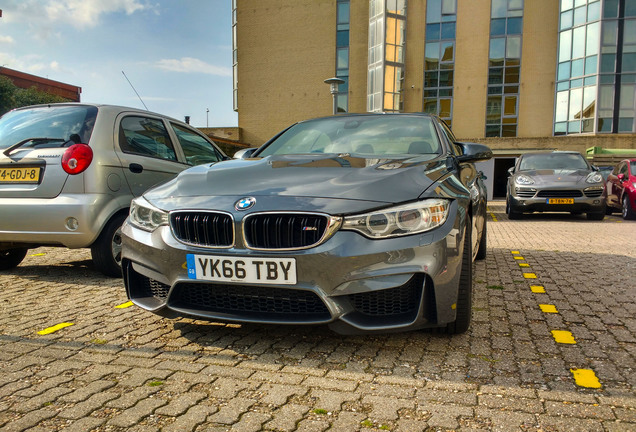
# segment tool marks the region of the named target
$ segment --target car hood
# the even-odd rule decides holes
[[[560,169],[558,170],[546,169],[544,170],[533,170],[521,171],[515,174],[518,175],[525,175],[530,177],[535,181],[535,185],[546,185],[561,186],[565,184],[574,184],[585,181],[590,172],[589,170],[572,170]]]
[[[175,200],[180,200],[182,204],[200,202],[196,197],[244,197],[311,198],[372,202],[378,204],[398,203],[416,199],[442,176],[446,173],[444,159],[436,155],[424,155],[414,158],[369,159],[349,155],[322,154],[318,155],[290,155],[226,161],[210,165],[193,167],[179,174],[177,178],[146,193],[145,198],[166,210],[173,209]]]

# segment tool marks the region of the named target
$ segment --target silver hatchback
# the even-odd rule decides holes
[[[162,115],[126,107],[86,104],[54,104],[25,107],[8,112],[0,120],[0,270],[13,268],[21,262],[29,249],[41,246],[60,246],[72,248],[90,247],[95,268],[108,276],[121,276],[121,249],[120,228],[128,213],[131,200],[152,186],[170,179],[189,166],[220,161],[228,158],[205,135],[184,123]]]

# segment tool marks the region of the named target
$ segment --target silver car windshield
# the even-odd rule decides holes
[[[316,153],[347,153],[373,157],[382,157],[390,155],[432,155],[441,153],[441,148],[433,122],[431,118],[420,116],[409,116],[399,117],[388,115],[386,116],[334,117],[303,122],[295,125],[286,131],[257,154],[258,157],[277,155]]]
[[[547,153],[543,154],[530,154],[524,155],[520,163],[519,170],[570,170],[589,169],[589,167],[582,155],[571,153]]]
[[[18,143],[24,142],[23,148],[53,144],[58,145],[67,141],[74,142],[88,143],[93,129],[98,108],[91,106],[54,106],[38,107],[11,111],[0,118],[0,149],[5,149]]]

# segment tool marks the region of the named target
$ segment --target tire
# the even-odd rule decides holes
[[[459,281],[458,293],[458,297],[456,305],[456,320],[445,327],[445,333],[451,335],[464,333],[469,329],[471,320],[472,308],[472,272],[473,274],[472,261],[471,228],[471,222],[467,220],[467,226],[465,235],[461,269]]]
[[[17,248],[13,249],[4,250],[0,251],[0,270],[8,270],[16,267],[20,264],[27,254],[28,248]]]
[[[485,218],[484,221],[484,225],[481,238],[478,246],[478,250],[476,255],[476,259],[478,260],[482,260],[486,258],[487,252],[487,222]]]
[[[629,201],[629,198],[626,193],[623,197],[622,204],[622,215],[623,219],[628,220],[636,219],[636,213],[632,208]]]
[[[603,220],[605,217],[605,210],[604,210],[600,212],[588,212],[586,215],[588,220],[592,220],[599,221]]]
[[[507,213],[509,219],[512,220],[516,220],[521,218],[522,213],[513,210],[511,204],[507,200],[506,207],[506,215]]]
[[[94,264],[97,270],[107,276],[114,277],[122,277],[121,260],[121,227],[127,215],[124,213],[115,215],[106,225],[98,238],[91,247],[91,253]]]

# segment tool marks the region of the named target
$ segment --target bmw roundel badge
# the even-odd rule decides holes
[[[247,210],[252,207],[255,203],[256,199],[252,197],[245,197],[238,200],[235,204],[235,209],[239,211],[243,211]]]

